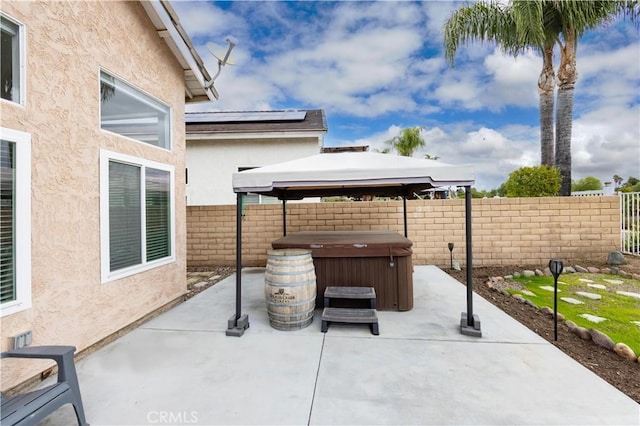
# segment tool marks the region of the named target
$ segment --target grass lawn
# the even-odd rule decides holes
[[[558,312],[562,313],[564,317],[587,329],[594,328],[608,335],[616,343],[623,342],[633,349],[636,354],[640,354],[640,325],[633,322],[640,322],[640,299],[618,294],[619,291],[635,293],[640,293],[640,281],[615,275],[574,273],[561,275],[558,280]],[[512,278],[536,296],[526,295],[520,290],[508,290],[512,294],[519,293],[539,307],[547,306],[553,309],[554,292],[540,288],[546,286],[554,287],[553,277],[543,276]],[[580,316],[584,314],[589,314],[607,319],[598,324]],[[560,300],[564,297],[568,297],[579,300],[584,303],[576,305]],[[600,295],[601,299],[593,300],[576,292],[583,292]]]

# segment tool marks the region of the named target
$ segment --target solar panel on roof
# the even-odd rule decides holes
[[[290,121],[300,121],[305,119],[307,111],[274,111],[252,112],[222,112],[200,113],[187,113],[184,120],[188,123],[206,122],[211,123],[246,122]]]

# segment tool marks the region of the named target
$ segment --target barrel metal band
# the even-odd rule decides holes
[[[314,279],[299,282],[289,283],[276,282],[269,280],[265,277],[265,283],[268,285],[278,287],[298,287],[308,285],[316,282],[316,280]]]

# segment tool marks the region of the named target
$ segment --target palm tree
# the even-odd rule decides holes
[[[540,3],[541,7],[536,8],[532,7],[527,8],[532,12],[529,19],[523,23],[522,30],[539,43],[553,43],[559,45],[560,55],[560,62],[557,73],[558,87],[556,111],[555,164],[560,170],[562,178],[560,195],[571,195],[571,142],[574,98],[574,90],[578,75],[576,63],[576,54],[578,41],[585,32],[612,21],[619,16],[629,16],[633,21],[640,15],[639,1],[619,1],[607,0],[577,1],[539,0],[531,3]],[[548,31],[550,24],[555,31]]]
[[[618,189],[623,181],[623,178],[616,174],[616,175],[613,176],[614,183],[615,185],[615,189]]]
[[[412,156],[416,149],[424,147],[426,144],[421,135],[420,134],[424,127],[420,126],[411,127],[402,129],[400,134],[385,142],[387,144],[400,155],[410,157]]]
[[[533,48],[541,52],[543,59],[543,64],[538,81],[539,107],[540,115],[541,165],[554,166],[554,129],[553,125],[555,78],[553,63],[553,41],[539,41],[520,29],[526,29],[531,25],[523,25],[529,17],[538,15],[530,10],[541,6],[534,2],[520,1],[508,6],[492,2],[488,3],[477,2],[456,10],[445,24],[444,29],[444,36],[445,56],[450,65],[454,67],[454,58],[459,45],[474,40],[496,42],[505,53],[516,56],[522,53],[529,48]],[[548,22],[548,32],[558,31]]]
[[[640,16],[640,2],[636,0],[593,0],[589,1],[573,0],[514,0],[511,5],[503,8],[493,3],[476,7],[479,3],[458,10],[445,25],[445,53],[451,62],[459,41],[465,41],[469,38],[497,41],[507,53],[516,54],[526,47],[537,47],[543,54],[543,71],[539,80],[539,91],[548,87],[544,83],[549,81],[549,77],[543,76],[545,70],[551,63],[554,45],[558,45],[561,56],[557,74],[558,85],[557,102],[555,109],[555,145],[554,164],[560,171],[562,179],[560,195],[571,195],[571,140],[575,83],[577,79],[576,54],[578,40],[587,31],[611,21],[620,16],[629,17],[634,20]],[[543,165],[549,153],[544,139],[549,137],[549,130],[545,127],[549,121],[547,113],[543,113],[543,101],[541,93],[541,161]],[[473,15],[474,10],[494,9],[502,13],[483,14]],[[449,24],[459,11],[468,8],[458,19],[464,24]],[[547,108],[547,98],[544,107]]]

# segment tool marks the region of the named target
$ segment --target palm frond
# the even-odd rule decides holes
[[[443,27],[445,56],[448,63],[453,67],[456,52],[460,46],[476,40],[482,42],[486,41],[495,42],[501,45],[515,45],[513,34],[515,27],[510,14],[506,12],[507,8],[498,3],[492,1],[488,3],[479,2],[468,5],[454,11]]]
[[[516,32],[519,43],[524,45],[533,46],[539,46],[543,45],[545,39],[544,24],[543,1],[539,0],[532,1],[526,0],[514,0],[511,7],[516,27]]]

